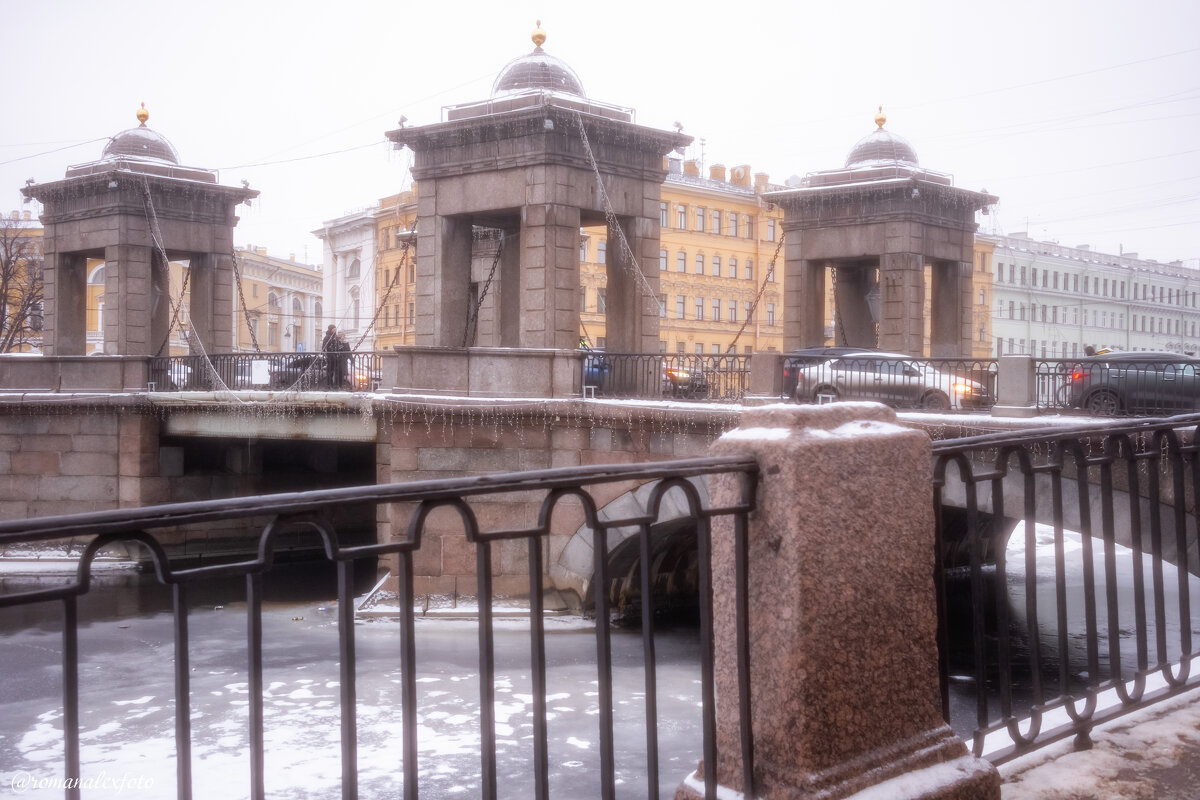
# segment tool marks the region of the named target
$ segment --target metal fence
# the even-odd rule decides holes
[[[602,351],[589,351],[583,361],[583,383],[585,396],[628,398],[660,398],[702,401],[739,401],[749,391],[750,355],[659,354],[655,355],[611,353]]]
[[[350,352],[333,355],[319,352],[256,353],[237,353],[162,357],[151,359],[148,380],[152,391],[269,390],[276,391],[375,391],[381,384],[383,352]]]
[[[75,578],[64,585],[0,595],[0,608],[46,603],[61,606],[63,766],[67,798],[78,798],[81,770],[79,605],[87,602],[92,565],[97,553],[115,542],[134,542],[148,552],[159,580],[172,588],[173,600],[174,743],[177,760],[176,798],[193,796],[192,688],[189,655],[190,596],[212,581],[236,578],[245,582],[248,677],[250,798],[265,797],[263,638],[263,583],[276,550],[291,532],[317,533],[337,571],[338,690],[340,697],[341,797],[359,797],[356,678],[363,667],[356,655],[354,563],[391,555],[399,561],[400,666],[401,756],[395,767],[406,800],[418,797],[418,708],[413,567],[431,516],[441,508],[457,516],[475,553],[478,597],[480,775],[483,798],[497,797],[497,735],[492,560],[503,543],[523,542],[528,555],[529,644],[533,715],[528,757],[533,772],[534,798],[549,798],[546,631],[543,623],[545,554],[553,511],[564,502],[578,502],[593,534],[597,714],[600,760],[595,797],[612,798],[616,795],[614,713],[614,695],[607,544],[610,530],[635,525],[644,566],[651,563],[651,527],[668,492],[683,492],[686,511],[696,529],[701,628],[702,736],[696,756],[716,764],[716,713],[714,696],[710,519],[724,514],[734,519],[737,565],[736,603],[740,682],[745,689],[733,704],[745,721],[749,719],[749,656],[746,556],[747,517],[752,508],[757,470],[753,459],[703,458],[642,465],[585,467],[176,504],[0,523],[0,549],[69,538],[86,542]],[[235,563],[176,570],[167,557],[157,531],[223,520],[264,520],[257,557]],[[650,568],[640,570],[642,643],[645,661],[642,697],[645,731],[645,797],[658,798],[660,790],[655,649],[655,607]],[[407,532],[387,544],[347,546],[331,521],[330,508],[365,507],[393,516],[393,529]],[[504,493],[541,494],[538,524],[518,530],[484,529],[471,503]],[[592,492],[606,483],[658,481],[649,498],[645,517],[601,520]],[[741,502],[725,508],[706,508],[689,478],[722,473],[741,475]],[[741,749],[746,781],[752,781],[753,750],[747,725]],[[717,798],[715,769],[706,773],[706,798]]]
[[[952,698],[975,705],[974,751],[998,763],[1071,735],[1084,747],[1095,725],[1200,684],[1200,676],[1192,676],[1195,578],[1198,574],[1196,497],[1200,497],[1200,415],[1126,423],[1101,430],[993,434],[935,443],[935,507],[939,513],[937,530],[939,607],[944,711],[949,719]]]

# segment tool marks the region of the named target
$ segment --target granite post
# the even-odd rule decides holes
[[[749,528],[750,683],[755,785],[753,797],[772,800],[915,799],[979,800],[1000,797],[998,774],[990,764],[974,757],[941,718],[938,684],[930,441],[924,433],[898,425],[894,411],[872,403],[844,403],[827,406],[769,405],[744,411],[740,427],[722,436],[711,448],[714,455],[751,455],[759,461],[760,484]],[[733,529],[729,516],[713,520],[713,576],[718,785],[743,793],[735,620]],[[721,476],[710,485],[714,507],[737,503],[737,476]],[[702,764],[678,789],[675,800],[696,800],[704,796],[703,774],[714,765]]]

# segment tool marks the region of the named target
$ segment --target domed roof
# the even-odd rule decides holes
[[[887,122],[881,108],[875,118],[877,129],[859,141],[852,149],[847,157],[845,164],[845,168],[859,168],[877,166],[901,165],[915,167],[919,166],[918,158],[912,146],[903,138],[884,130],[883,125]]]
[[[179,165],[179,157],[175,149],[167,139],[160,134],[148,128],[145,123],[149,116],[143,103],[136,115],[141,124],[137,127],[125,130],[112,137],[106,145],[101,156],[101,160],[119,157],[132,157],[142,159],[150,159]]]
[[[493,85],[491,95],[494,97],[504,92],[519,91],[532,89],[562,92],[584,97],[585,93],[577,75],[565,62],[543,51],[541,46],[546,37],[538,19],[537,26],[531,37],[535,45],[534,51],[510,61],[500,72]]]

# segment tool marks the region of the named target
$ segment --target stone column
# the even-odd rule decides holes
[[[889,253],[882,256],[880,262],[880,279],[881,317],[879,321],[878,347],[883,350],[918,356],[924,355],[924,257],[915,253]]]
[[[213,339],[213,296],[215,271],[213,267],[214,256],[210,254],[195,254],[189,260],[189,271],[188,282],[190,302],[188,315],[190,323],[186,328],[191,327],[188,339],[190,354],[199,354],[201,344],[207,352],[225,352],[229,350],[229,343],[222,347]]]
[[[521,284],[520,347],[544,347],[571,349],[577,345],[579,333],[578,295],[580,282],[578,248],[580,213],[578,208],[559,204],[532,204],[524,207],[522,217],[521,242]]]
[[[784,295],[783,324],[783,351],[787,352],[798,348],[824,345],[825,299],[825,262],[806,260],[801,257],[800,231],[787,231],[787,239],[784,246],[785,256],[783,289]]]
[[[658,291],[658,221],[642,218],[622,218],[619,224],[632,252],[637,255],[637,263],[630,263],[629,254],[622,245],[620,235],[614,228],[608,228],[607,271],[607,301],[606,324],[607,350],[619,353],[656,353],[658,349],[659,319],[657,299]],[[646,254],[651,247],[655,252],[652,260]]]
[[[504,240],[497,277],[490,291],[497,293],[496,318],[496,327],[498,331],[498,345],[504,347],[518,347],[520,343],[521,292],[521,264],[522,240],[519,228],[504,231]]]
[[[898,425],[894,412],[880,405],[838,405],[819,407],[774,405],[745,410],[740,428],[724,435],[710,448],[714,455],[754,456],[762,475],[748,533],[751,722],[754,748],[754,798],[841,800],[873,788],[870,798],[999,799],[999,776],[990,764],[969,755],[966,746],[941,719],[938,680],[930,439],[924,433]],[[726,790],[744,791],[738,703],[733,526],[728,516],[713,520],[713,580],[718,783]],[[737,503],[741,490],[736,476],[720,476],[710,484],[714,508]],[[702,775],[715,765],[704,764],[679,787],[676,800],[696,800],[704,795]]]
[[[80,253],[44,253],[44,272],[43,299],[45,305],[43,339],[45,352],[49,355],[84,355],[86,350],[86,320],[87,280],[86,258]]]
[[[428,346],[461,347],[464,317],[468,306],[472,243],[472,227],[469,220],[454,217],[436,216],[429,220],[429,225],[423,222],[418,236],[416,344]]]
[[[161,307],[169,317],[168,293],[163,270],[159,269],[160,277],[154,278],[155,262],[160,260],[149,246],[122,244],[105,247],[106,275],[106,331],[105,342],[106,352],[111,354],[149,356],[162,340],[150,344],[156,336],[164,336],[167,320],[163,319],[161,334],[155,331],[153,321],[159,312],[154,305]]]
[[[973,281],[970,262],[934,262],[931,273],[931,302],[930,355],[935,358],[964,358],[970,356]]]

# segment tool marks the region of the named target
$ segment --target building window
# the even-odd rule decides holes
[[[683,354],[685,351],[685,346],[684,342],[680,341],[676,343],[676,352],[679,354]]]
[[[659,340],[659,353],[665,353],[667,344],[665,340]]]
[[[712,228],[714,233],[719,234],[721,233],[722,213],[718,210],[714,210],[712,213]]]
[[[586,239],[580,241],[580,246],[579,259],[581,263],[587,262],[587,243]]]
[[[695,345],[695,353],[698,355],[703,355],[704,349],[704,343],[697,342]]]
[[[580,286],[579,303],[579,309],[582,313],[587,311],[587,286]]]
[[[606,288],[597,288],[597,313],[603,314],[606,313]]]
[[[277,309],[281,307],[279,296],[273,291],[268,292],[268,300],[267,304],[269,308]]]
[[[658,297],[659,310],[659,314],[660,318],[666,318],[666,294],[659,294]]]
[[[745,279],[752,281],[754,279],[753,270],[753,262],[751,259],[747,259],[745,266]]]
[[[715,276],[720,277],[721,273],[721,258],[718,256],[714,256],[712,260],[712,275]]]
[[[686,319],[685,308],[685,297],[682,295],[677,295],[676,302],[676,319]]]
[[[729,261],[728,270],[728,277],[733,278],[737,278],[737,266],[738,266],[736,257],[731,257]]]
[[[720,354],[720,344],[713,344],[711,349],[712,354],[716,355]]]
[[[986,341],[986,326],[981,324],[978,330],[978,341],[982,343]]]
[[[664,228],[668,227],[668,204],[663,201],[660,205],[660,226]]]
[[[775,307],[773,303],[767,303],[767,325],[775,325]]]
[[[704,254],[697,254],[695,264],[695,273],[699,275],[704,275]]]
[[[407,309],[407,322],[410,327],[415,324],[415,303],[409,303]]]
[[[686,229],[687,215],[687,209],[685,205],[679,205],[677,208],[677,222],[676,227],[681,230]]]
[[[659,250],[659,261],[660,271],[666,271],[667,267],[668,255],[666,250]]]
[[[986,305],[985,294],[985,290],[980,288],[979,295],[979,305]]]
[[[695,230],[701,232],[705,231],[705,208],[696,208],[696,221]]]
[[[729,235],[736,238],[738,234],[738,214],[734,213],[731,213],[729,223],[730,228]]]
[[[606,240],[599,240],[597,244],[597,263],[602,264],[606,264]]]
[[[730,301],[728,306],[728,310],[729,322],[737,322],[737,303],[734,301]]]
[[[743,350],[744,354],[748,355],[752,355],[754,351],[752,345],[745,345]]]
[[[713,299],[712,304],[712,318],[714,322],[720,322],[721,318],[721,301],[718,299]]]
[[[704,320],[704,298],[697,296],[695,299],[695,319],[699,321]]]
[[[347,278],[356,279],[360,277],[361,267],[360,259],[356,258],[352,262],[347,273]]]
[[[773,219],[768,219],[767,224],[767,240],[773,242],[776,240],[776,221]]]
[[[279,344],[279,326],[278,322],[268,321],[268,345],[276,348]]]
[[[750,239],[754,238],[754,217],[747,217],[746,222],[746,238]]]
[[[677,272],[682,273],[686,273],[686,253],[680,250],[677,254]]]
[[[748,323],[752,323],[753,319],[753,309],[754,307],[752,302],[748,301],[744,303],[745,313],[745,318]]]

